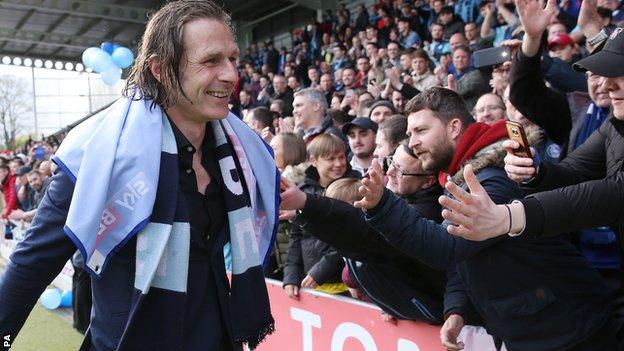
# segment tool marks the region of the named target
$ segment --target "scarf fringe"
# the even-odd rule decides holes
[[[271,319],[267,325],[260,329],[253,335],[249,335],[238,340],[235,341],[239,342],[246,343],[250,350],[254,350],[258,345],[264,341],[267,336],[275,332],[275,321],[271,316]]]

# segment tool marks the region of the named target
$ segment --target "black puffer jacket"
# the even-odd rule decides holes
[[[527,227],[524,232],[538,236],[555,235],[559,233],[609,224],[615,228],[619,227],[620,237],[624,234],[621,226],[624,222],[624,212],[621,207],[624,202],[624,186],[622,172],[624,168],[624,121],[612,118],[607,121],[578,148],[557,164],[541,162],[536,178],[524,185],[537,192],[522,201],[527,212]]]
[[[522,200],[526,214],[526,226],[524,235],[549,236],[559,233],[591,228],[598,226],[609,226],[618,233],[620,245],[620,257],[624,257],[624,213],[622,205],[624,201],[624,121],[612,118],[608,120],[581,145],[556,165],[544,162],[540,164],[537,176],[528,185],[538,192]],[[613,302],[613,327],[620,342],[619,349],[624,349],[624,286],[620,286],[614,293]],[[624,265],[620,268],[624,273]]]
[[[289,243],[287,260],[284,269],[284,277],[283,284],[300,286],[302,280],[306,274],[310,274],[318,284],[331,283],[342,283],[341,272],[344,266],[344,261],[338,252],[330,246],[311,235],[305,228],[305,222],[297,221],[297,224],[293,223]],[[304,181],[300,188],[303,191],[311,194],[322,195],[326,189],[319,184],[319,175],[315,167],[311,166],[306,171],[306,176]],[[341,178],[361,178],[358,172],[348,169]]]

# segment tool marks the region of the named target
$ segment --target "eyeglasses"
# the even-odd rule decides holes
[[[396,172],[398,178],[402,178],[404,176],[433,176],[433,174],[419,173],[406,173],[395,163],[394,162],[392,156],[389,156],[385,158],[385,163],[389,171],[390,168],[394,168]]]
[[[600,76],[596,74],[592,73],[588,71],[589,72],[586,72],[587,79],[592,81],[596,81],[600,79]]]
[[[478,114],[485,113],[483,112],[490,111],[501,110],[505,109],[503,107],[496,105],[487,105],[489,106],[485,106],[478,108],[480,109],[475,109],[475,113]]]
[[[498,73],[500,74],[505,73],[509,73],[510,71],[510,67],[498,67],[493,69],[493,73]]]

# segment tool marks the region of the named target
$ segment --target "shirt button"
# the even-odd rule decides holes
[[[188,146],[187,149],[188,152],[193,152],[194,150],[195,149],[191,146]]]
[[[188,174],[192,173],[192,169],[187,169],[186,172]]]

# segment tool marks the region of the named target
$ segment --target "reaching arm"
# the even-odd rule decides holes
[[[521,201],[525,209],[526,225],[524,233],[537,236],[550,236],[572,231],[592,228],[598,226],[616,226],[624,224],[624,211],[620,205],[624,200],[624,172],[619,172],[615,177],[589,181],[545,192],[537,193]]]
[[[308,194],[303,211],[300,216],[305,221],[308,232],[334,248],[343,256],[362,262],[376,263],[385,262],[398,256],[404,257],[366,222],[362,211],[345,202],[317,195]],[[342,223],[338,227],[336,223]]]
[[[606,149],[605,151],[606,140],[605,135],[612,126],[609,120],[597,130],[578,148],[571,153],[563,160],[556,164],[552,164],[544,162],[540,165],[539,170],[535,179],[524,185],[534,191],[544,191],[554,189],[587,181],[603,178],[606,172]]]

